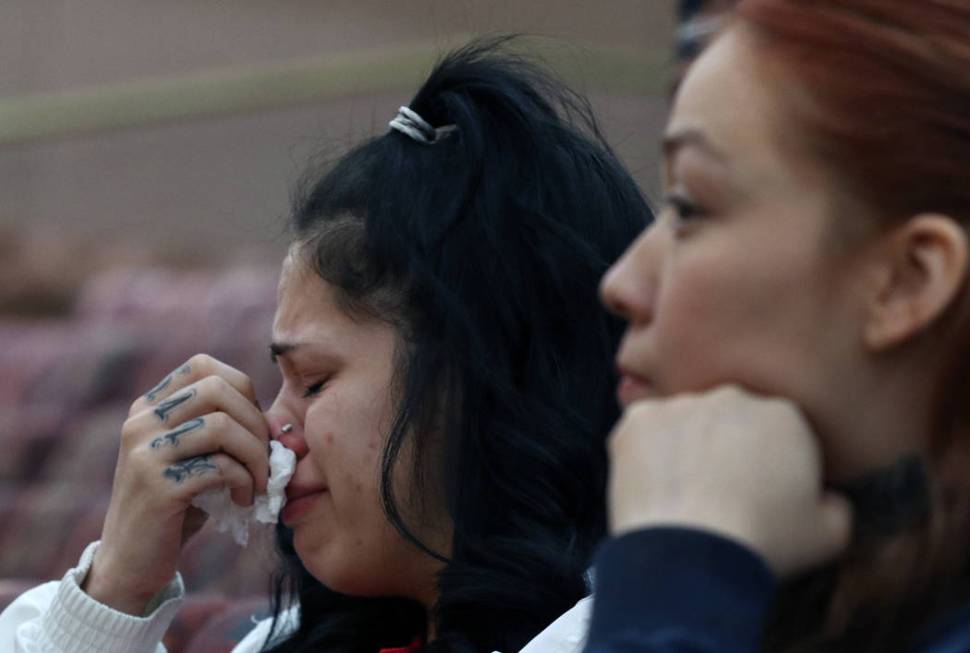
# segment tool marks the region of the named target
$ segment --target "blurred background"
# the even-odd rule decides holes
[[[573,86],[590,97],[607,136],[650,197],[658,195],[656,147],[673,78],[677,11],[676,0],[315,0],[3,0],[0,11],[0,448],[0,601],[41,580],[60,577],[99,533],[112,479],[119,428],[131,401],[196,351],[207,351],[248,372],[267,403],[277,381],[266,348],[274,300],[276,269],[287,245],[282,229],[292,186],[312,157],[337,155],[361,138],[385,132],[399,105],[407,103],[439,54],[476,36],[511,32],[531,35],[520,46],[545,60]],[[171,652],[183,650],[190,635],[232,601],[264,592],[271,563],[258,539],[242,555],[228,536],[205,532],[191,544],[183,571],[196,607],[184,613],[167,640]]]
[[[122,264],[155,262],[180,267],[213,267],[242,262],[275,264],[283,250],[279,217],[286,213],[289,189],[311,154],[338,152],[361,137],[383,132],[399,105],[407,101],[439,54],[474,35],[513,32],[537,35],[527,44],[580,90],[591,96],[610,139],[647,190],[654,191],[657,174],[653,145],[663,117],[672,39],[673,0],[604,0],[596,3],[573,0],[420,0],[408,3],[377,0],[85,0],[5,0],[0,7],[0,255],[3,261],[3,311],[29,314],[56,311],[93,271]]]

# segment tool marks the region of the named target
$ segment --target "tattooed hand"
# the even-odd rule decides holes
[[[174,577],[183,544],[204,524],[205,514],[190,505],[193,496],[211,488],[228,487],[236,504],[251,505],[254,494],[267,491],[269,429],[257,403],[250,380],[242,373],[209,356],[198,355],[166,377],[133,404],[123,428],[111,500],[94,563],[84,583],[84,590],[98,601],[123,612],[141,616],[149,600]]]

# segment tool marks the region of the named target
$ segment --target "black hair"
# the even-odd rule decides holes
[[[675,61],[683,63],[690,63],[699,56],[715,33],[707,29],[699,30],[691,29],[687,26],[702,14],[708,12],[716,13],[729,11],[737,4],[737,0],[680,0],[677,6],[677,20],[680,25],[675,37],[674,51]]]
[[[320,277],[334,286],[347,314],[389,321],[400,332],[398,411],[382,454],[381,493],[388,520],[415,545],[444,561],[433,616],[436,633],[428,651],[516,651],[589,592],[584,578],[593,548],[605,531],[606,436],[618,416],[613,359],[623,325],[598,305],[598,284],[602,275],[653,217],[641,193],[602,137],[587,102],[561,85],[545,69],[509,51],[506,38],[475,42],[442,58],[408,106],[434,127],[457,126],[431,145],[394,130],[359,145],[303,187],[291,218],[296,242]],[[277,543],[287,563],[275,593],[274,616],[280,617],[286,597],[299,599],[301,616],[298,630],[270,649],[275,653],[312,651],[376,653],[381,647],[405,645],[424,632],[428,616],[423,607],[407,599],[349,597],[326,588],[304,569],[294,551],[290,532],[280,525]],[[452,551],[434,551],[411,530],[389,481],[403,445],[414,451],[414,482],[427,491],[426,464],[429,432],[443,442],[439,488],[454,526]]]
[[[693,18],[706,5],[706,0],[679,0],[677,7],[678,20],[682,22]]]

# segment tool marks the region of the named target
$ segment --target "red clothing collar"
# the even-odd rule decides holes
[[[423,647],[422,639],[420,637],[416,637],[409,645],[402,647],[383,648],[378,651],[378,653],[420,653]]]

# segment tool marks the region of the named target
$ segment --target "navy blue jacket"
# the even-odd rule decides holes
[[[776,589],[776,580],[762,559],[746,548],[728,539],[698,530],[678,528],[652,528],[627,534],[607,542],[599,551],[596,558],[594,607],[585,653],[755,653],[759,651],[765,620]],[[970,606],[966,606],[930,628],[911,649],[912,653],[970,653]]]

